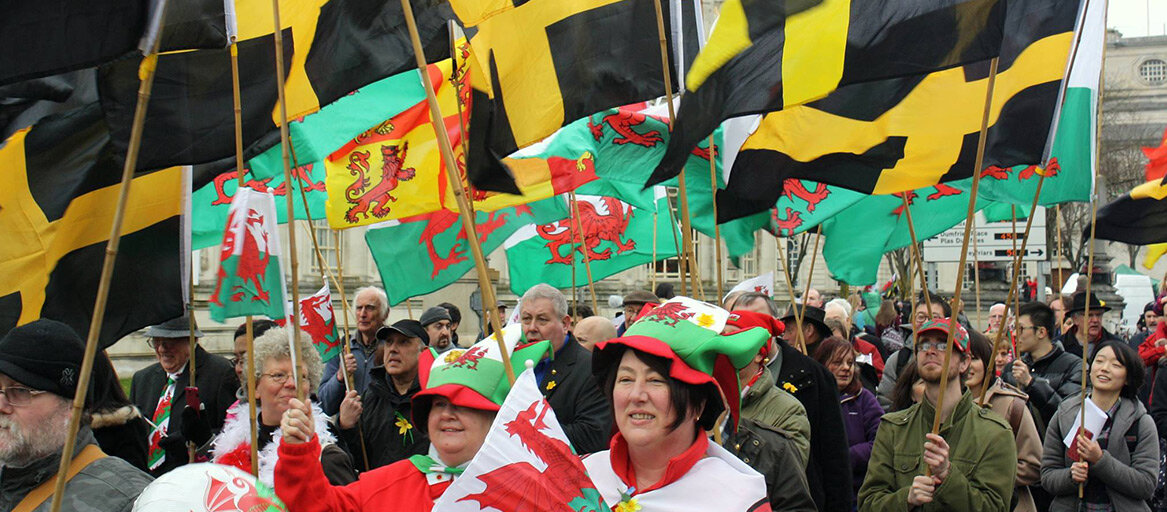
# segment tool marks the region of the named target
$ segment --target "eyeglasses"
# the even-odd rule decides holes
[[[1022,332],[1027,329],[1033,329],[1036,333],[1036,330],[1040,327],[1036,326],[1029,326],[1017,325],[1016,324],[1015,329]]]
[[[3,395],[9,404],[17,407],[26,406],[32,401],[33,397],[48,392],[41,390],[35,390],[30,388],[19,386],[10,386],[6,388],[0,388],[0,395]]]
[[[260,377],[266,377],[270,378],[273,382],[279,385],[285,384],[293,375],[286,373],[280,372],[278,373],[264,373],[260,374]]]
[[[189,339],[183,338],[178,339],[160,338],[152,338],[147,340],[147,345],[151,348],[159,348],[159,346],[166,348],[173,347],[181,344],[185,344],[189,343]]]
[[[933,341],[929,342],[925,341],[920,341],[916,343],[916,348],[918,352],[926,352],[930,350],[935,350],[939,352],[944,352],[946,349],[946,342],[940,341]]]

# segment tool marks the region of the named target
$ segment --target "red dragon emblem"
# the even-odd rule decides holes
[[[785,217],[780,217],[777,208],[771,208],[771,220],[776,229],[776,233],[790,235],[803,224],[802,212],[789,207],[785,207]]]
[[[454,265],[467,260],[468,246],[457,241],[466,240],[465,233],[459,226],[456,242],[444,255],[439,254],[436,244],[435,238],[457,224],[460,217],[458,213],[447,210],[440,210],[429,215],[426,225],[419,237],[419,242],[425,244],[433,269],[430,278],[436,278],[439,273]],[[475,227],[480,241],[484,243],[495,231],[507,224],[510,213],[507,209],[489,212],[485,221],[476,223]],[[525,215],[534,216],[528,205],[520,205],[513,208],[515,215]]]
[[[515,512],[541,512],[548,511],[577,512],[569,503],[582,496],[582,489],[594,489],[594,485],[587,476],[582,463],[565,442],[547,435],[542,431],[548,428],[543,419],[550,406],[541,400],[532,404],[504,426],[510,436],[517,436],[522,445],[546,465],[546,469],[540,471],[527,461],[516,462],[498,468],[477,477],[487,486],[483,492],[462,497],[457,501],[476,501],[482,509],[494,509]],[[544,405],[541,411],[535,412],[540,404]]]
[[[209,204],[213,206],[229,204],[235,195],[226,193],[225,183],[236,181],[237,177],[237,172],[233,170],[220,174],[214,178],[212,183],[217,198]],[[314,181],[310,174],[314,164],[306,164],[292,169],[293,178],[303,185],[305,192],[317,191],[322,192],[326,190],[324,181]],[[270,191],[275,196],[285,196],[287,189],[286,183],[281,183],[272,190],[268,185],[273,178],[258,180],[248,178],[243,186],[257,191]],[[250,171],[245,169],[245,176],[250,175]]]
[[[639,112],[631,112],[620,109],[613,113],[603,116],[597,124],[589,118],[588,126],[595,140],[600,141],[603,137],[603,125],[607,123],[618,136],[611,143],[618,145],[633,144],[651,148],[663,141],[660,131],[654,130],[641,134],[633,128],[643,124],[648,120],[646,114]]]
[[[546,263],[561,263],[570,265],[572,261],[572,254],[575,250],[584,251],[590,260],[608,260],[612,255],[612,248],[596,251],[601,242],[607,240],[616,245],[618,255],[635,248],[635,240],[622,240],[631,218],[631,212],[625,212],[625,204],[614,198],[604,196],[601,200],[601,208],[607,211],[605,215],[592,202],[582,201],[578,203],[579,224],[583,232],[582,242],[573,229],[573,219],[565,219],[553,223],[537,226],[537,231],[540,236],[548,241],[547,245],[552,255]],[[567,255],[561,255],[561,248],[566,245],[571,245]]]
[[[271,498],[260,496],[252,483],[242,477],[233,477],[229,482],[220,480],[214,476],[210,476],[210,481],[204,497],[204,505],[209,512],[263,512],[270,509],[280,509]]]
[[[806,212],[813,212],[816,206],[830,195],[830,190],[827,184],[821,183],[817,183],[814,191],[809,191],[801,180],[791,178],[785,180],[782,195],[793,201],[795,197],[799,198],[807,202]]]
[[[323,354],[339,346],[339,340],[329,338],[335,333],[335,318],[332,311],[330,295],[312,295],[302,300],[300,310],[302,318],[301,325],[302,329],[308,333],[314,344],[324,346]]]
[[[673,328],[678,322],[689,319],[694,316],[694,312],[689,312],[686,305],[676,302],[667,302],[656,307],[644,314],[638,321],[651,321],[660,323]]]
[[[263,285],[271,255],[269,249],[270,234],[267,232],[263,215],[253,209],[248,209],[244,226],[243,246],[236,267],[236,276],[241,279],[238,283],[231,286],[230,302],[241,302],[246,295],[251,295],[251,302],[261,301],[267,303],[270,299],[270,295]],[[235,212],[229,215],[224,241],[221,247],[220,264],[231,256],[237,243],[235,224]],[[214,304],[223,307],[217,288],[208,301]],[[228,277],[221,264],[218,273],[219,282]],[[254,285],[254,291],[247,287],[248,281]]]
[[[478,346],[470,348],[464,352],[455,360],[447,366],[442,368],[443,371],[453,368],[461,368],[471,370],[477,370],[479,361],[487,354],[487,349],[482,346]]]
[[[936,192],[927,196],[926,201],[933,201],[948,196],[958,195],[962,193],[962,190],[940,183],[939,183],[934,186]]]
[[[358,214],[367,220],[371,214],[374,218],[384,218],[390,214],[390,202],[394,202],[398,199],[389,193],[398,187],[400,181],[407,181],[415,178],[416,172],[414,168],[402,168],[408,149],[408,143],[403,143],[400,147],[393,145],[381,145],[382,153],[381,180],[373,187],[367,174],[370,170],[369,161],[370,151],[354,151],[350,156],[347,168],[352,176],[358,177],[345,191],[346,201],[352,205],[345,213],[345,220],[350,223],[359,223]]]

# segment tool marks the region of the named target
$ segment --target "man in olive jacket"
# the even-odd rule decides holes
[[[930,433],[937,412],[935,405],[941,389],[942,366],[949,327],[949,319],[926,321],[917,333],[915,355],[921,377],[925,382],[924,399],[908,409],[884,415],[875,440],[866,478],[859,492],[859,511],[891,511],[1006,512],[1010,507],[1016,468],[1016,449],[1011,428],[1003,418],[977,405],[971,392],[961,394],[963,377],[970,364],[967,333],[958,325],[953,342],[954,348],[940,414],[944,417],[937,435]]]

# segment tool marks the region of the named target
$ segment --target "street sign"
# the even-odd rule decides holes
[[[1025,228],[1024,221],[1019,220],[1015,229],[1011,221],[987,223],[979,212],[974,234],[976,243],[970,238],[966,262],[979,261],[1012,261],[1021,247]],[[965,223],[962,222],[956,226],[930,239],[924,241],[923,260],[930,262],[958,262],[960,258],[960,248],[963,241]],[[1046,244],[1045,208],[1039,207],[1035,215],[1026,246],[1024,261],[1047,261],[1049,256]],[[974,246],[977,252],[974,256]]]

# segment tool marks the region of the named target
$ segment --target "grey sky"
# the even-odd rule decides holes
[[[1107,25],[1111,28],[1116,28],[1126,37],[1136,37],[1150,35],[1167,35],[1167,1],[1161,0],[1110,0],[1109,4]],[[1148,34],[1148,21],[1151,28]]]

